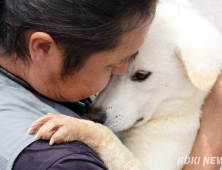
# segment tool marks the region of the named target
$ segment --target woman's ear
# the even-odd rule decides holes
[[[49,34],[42,32],[33,32],[35,33],[31,33],[29,40],[29,49],[32,62],[38,64],[44,65],[45,61],[46,61],[51,57],[53,56],[54,50],[56,46],[56,44],[55,42]]]

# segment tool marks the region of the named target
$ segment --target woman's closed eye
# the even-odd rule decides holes
[[[139,53],[137,50],[137,52],[129,57],[127,57],[127,58],[122,60],[118,63],[111,65],[110,66],[114,68],[118,68],[122,67],[126,64],[129,64],[133,62],[134,60],[135,62],[136,57],[137,57]]]

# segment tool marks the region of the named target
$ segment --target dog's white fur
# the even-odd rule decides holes
[[[209,93],[217,78],[220,71],[222,60],[222,37],[218,31],[206,20],[199,15],[186,1],[179,1],[176,4],[174,0],[162,0],[158,6],[156,16],[144,45],[140,50],[138,58],[131,65],[127,74],[123,76],[114,76],[106,89],[101,92],[93,104],[94,108],[99,107],[106,111],[107,117],[106,126],[118,134],[120,140],[107,128],[101,125],[88,121],[71,118],[60,115],[49,115],[34,123],[33,128],[41,122],[52,120],[55,125],[61,124],[61,120],[65,120],[63,125],[63,129],[53,137],[51,142],[58,142],[70,140],[80,140],[86,143],[98,152],[110,170],[178,170],[182,168],[184,164],[177,164],[178,157],[188,157],[192,148],[200,125],[199,120],[201,116],[201,107],[207,94]],[[131,80],[132,76],[139,70],[152,71],[152,75],[146,80],[142,82],[136,82]],[[45,138],[51,138],[43,135],[51,130],[46,128],[38,132],[38,136]],[[139,118],[143,118],[143,121],[136,123]]]

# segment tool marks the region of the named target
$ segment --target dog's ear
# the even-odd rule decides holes
[[[182,63],[185,68],[185,69],[190,80],[198,89],[203,90],[210,90],[216,81],[219,73],[220,71],[220,63],[214,58],[212,53],[207,53],[206,50],[200,49],[199,50],[197,46],[193,46],[189,48],[187,47],[186,49],[182,48],[176,47],[175,52],[175,54],[179,59]],[[222,55],[222,54],[215,54],[218,55]]]

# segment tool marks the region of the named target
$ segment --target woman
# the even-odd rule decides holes
[[[221,159],[222,155],[222,134],[221,136],[222,128],[222,106],[221,108],[222,100],[222,85],[221,87],[222,80],[222,76],[220,76],[215,85],[211,93],[206,100],[204,105],[203,108],[203,115],[201,121],[201,127],[198,134],[193,150],[190,156],[196,158],[194,157],[200,158],[200,163],[196,165],[191,163],[184,168],[183,170],[219,170],[221,165],[221,162],[214,161],[214,159]],[[211,160],[207,164],[206,160]]]
[[[85,98],[102,90],[107,84],[112,74],[123,74],[127,72],[129,61],[134,57],[144,40],[155,13],[156,0],[86,0],[28,0],[0,0],[0,42],[1,48],[0,67],[0,114],[1,118],[0,123],[0,170],[49,169],[83,170],[88,169],[92,170],[107,169],[98,156],[87,146],[80,142],[73,142],[66,144],[57,145],[50,147],[45,141],[41,140],[34,141],[32,136],[26,132],[31,123],[42,116],[47,113],[62,113],[72,116],[79,117],[74,111],[78,113],[78,108],[82,104],[72,103]]]
[[[76,101],[83,99],[102,90],[107,84],[111,75],[116,74],[121,75],[127,72],[129,62],[135,55],[142,44],[154,16],[157,0],[98,0],[55,0],[51,1],[47,0],[0,0],[0,38],[1,52],[0,63],[1,67],[0,80],[0,133],[1,137],[0,142],[0,166],[2,170],[35,169],[66,169],[85,170],[83,169],[97,170],[106,168],[98,156],[87,146],[79,142],[73,142],[66,144],[48,146],[48,142],[41,140],[33,141],[33,136],[28,135],[26,131],[32,122],[49,112],[54,113],[60,112],[72,116],[79,116],[73,111],[76,111]],[[192,155],[197,155],[202,154],[201,149],[206,138],[202,138],[201,134],[209,132],[210,135],[214,135],[216,131],[211,131],[211,117],[204,119],[210,115],[208,107],[213,107],[215,113],[220,113],[220,110],[212,104],[207,104],[203,120],[203,125]],[[214,97],[218,92],[216,87],[210,101],[219,101],[220,97]],[[221,125],[218,118],[213,124]],[[210,144],[214,144],[215,140],[212,140]],[[215,144],[216,149],[221,147]],[[213,148],[209,147],[210,154]]]

